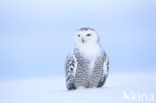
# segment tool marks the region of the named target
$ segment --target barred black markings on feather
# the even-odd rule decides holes
[[[66,74],[65,72],[66,76],[66,86],[68,90],[75,89],[74,82],[74,71],[75,67],[74,63],[75,63],[73,56],[72,57],[69,55],[68,54],[66,65]]]
[[[75,49],[74,52],[75,56],[77,59],[78,65],[77,63],[77,68],[76,72],[75,79],[74,83],[76,88],[77,88],[81,86],[88,88],[89,86],[89,81],[88,83],[89,79],[89,75],[88,77],[89,73],[88,75],[89,71],[88,73],[89,69],[89,65],[88,67],[89,61],[88,60],[82,57],[78,49]]]
[[[105,84],[109,71],[109,61],[108,57],[106,53],[104,53],[105,57],[103,65],[103,73],[104,74],[101,79],[97,86],[97,87],[101,87]],[[106,71],[104,71],[105,70],[106,68]],[[105,74],[105,72],[106,72],[106,73]]]

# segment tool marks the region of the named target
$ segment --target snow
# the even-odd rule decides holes
[[[155,80],[156,76],[154,71],[153,73],[110,73],[105,85],[103,88],[80,89],[70,91],[66,90],[65,85],[65,81],[64,76],[60,77],[46,77],[34,78],[15,80],[1,80],[0,83],[0,103],[99,103],[97,102],[106,103],[120,103],[118,102],[125,103],[132,103],[132,101],[126,100],[122,100],[123,94],[123,92],[126,92],[128,96],[130,96],[132,92],[139,93],[153,94],[155,97],[156,91],[156,85]],[[136,103],[146,103],[151,102],[149,103],[154,103],[154,100],[153,102],[147,101],[139,101]]]

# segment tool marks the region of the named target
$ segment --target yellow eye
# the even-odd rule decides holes
[[[80,37],[80,34],[78,34],[78,37]]]
[[[90,34],[85,35],[88,36],[88,37],[92,35]]]

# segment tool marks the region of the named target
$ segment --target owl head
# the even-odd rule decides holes
[[[75,39],[77,45],[81,44],[79,45],[81,45],[89,43],[98,43],[99,42],[99,38],[95,30],[90,28],[82,28],[80,29],[76,32]]]

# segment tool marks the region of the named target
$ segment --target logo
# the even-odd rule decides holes
[[[124,91],[123,90],[122,95],[121,101],[125,101],[138,102],[154,102],[155,96],[154,98],[154,94],[150,93],[145,93],[132,91],[129,93],[128,93]]]

